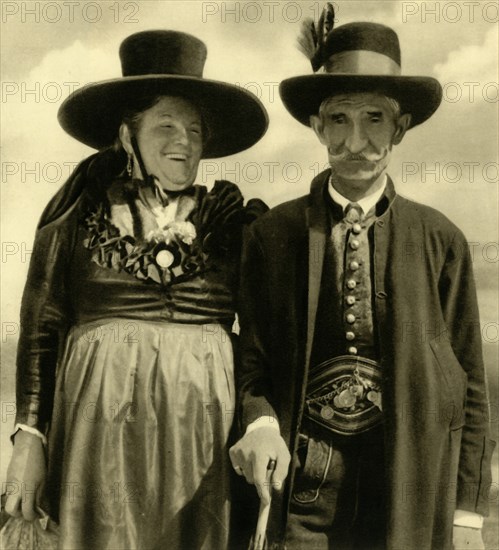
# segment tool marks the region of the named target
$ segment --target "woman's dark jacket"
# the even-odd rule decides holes
[[[230,330],[234,321],[243,226],[268,209],[262,201],[251,200],[246,207],[237,185],[219,180],[210,192],[203,186],[192,186],[191,193],[196,205],[188,219],[196,228],[197,235],[175,276],[168,284],[146,278],[148,271],[144,267],[138,276],[130,270],[142,267],[143,255],[127,270],[115,268],[130,244],[129,236],[120,236],[120,247],[115,246],[117,240],[108,230],[105,219],[97,215],[106,200],[105,186],[109,179],[105,174],[111,160],[101,152],[83,161],[45,209],[37,230],[21,310],[21,330],[18,347],[16,395],[17,401],[16,422],[35,428],[46,434],[50,428],[57,366],[69,330],[105,319],[120,318],[150,321],[225,326]]]

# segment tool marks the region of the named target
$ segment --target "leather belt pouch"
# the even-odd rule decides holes
[[[348,435],[353,435],[364,432],[381,423],[383,419],[381,395],[381,369],[378,363],[370,359],[350,355],[337,357],[326,361],[315,367],[311,371],[306,402],[306,417],[337,434]]]

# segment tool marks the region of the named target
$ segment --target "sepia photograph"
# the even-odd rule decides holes
[[[182,1],[178,0],[1,0],[0,190],[1,296],[0,548],[4,549],[113,550],[499,550],[499,180],[499,1],[493,0]]]

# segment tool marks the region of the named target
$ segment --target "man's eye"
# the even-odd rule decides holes
[[[190,131],[195,134],[201,134],[201,130],[198,128],[191,128],[191,130]]]
[[[371,115],[370,120],[371,122],[376,123],[381,122],[382,120],[382,116],[380,115]]]
[[[330,118],[333,123],[339,124],[343,124],[345,121],[345,117],[342,115],[331,115]]]

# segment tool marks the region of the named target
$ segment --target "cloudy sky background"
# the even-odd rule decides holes
[[[2,254],[1,303],[4,389],[10,397],[19,308],[36,224],[44,206],[68,176],[72,166],[93,152],[64,133],[56,119],[57,110],[70,91],[89,82],[121,76],[118,49],[123,38],[137,31],[159,28],[187,31],[204,40],[209,50],[204,76],[244,86],[259,96],[270,114],[269,131],[257,145],[238,156],[202,162],[197,183],[211,186],[214,180],[224,178],[237,182],[247,198],[261,197],[271,206],[307,193],[311,179],[325,166],[327,155],[310,130],[293,120],[284,108],[277,93],[278,82],[290,76],[312,73],[307,59],[294,47],[302,19],[318,14],[323,2],[177,2],[173,1],[107,2],[3,2],[2,7],[1,59],[1,230]],[[371,1],[336,1],[337,25],[359,20],[381,22],[394,28],[401,39],[403,74],[436,76],[444,86],[444,101],[435,115],[424,125],[410,131],[394,153],[389,170],[401,194],[437,208],[461,227],[472,244],[482,323],[486,330],[489,368],[497,364],[498,118],[498,49],[497,2],[415,2]],[[9,435],[2,429],[2,443]],[[7,464],[4,459],[1,469],[3,475]]]
[[[151,1],[129,2],[3,2],[2,9],[1,177],[2,303],[3,341],[10,329],[4,323],[16,323],[35,227],[43,207],[68,176],[72,165],[94,152],[65,134],[56,120],[57,110],[70,91],[86,83],[121,76],[118,46],[128,34],[156,27],[188,31],[206,42],[208,49],[205,77],[240,84],[258,95],[268,110],[271,122],[267,133],[257,145],[240,155],[203,162],[197,182],[211,186],[215,179],[226,178],[238,183],[247,198],[262,197],[271,206],[306,193],[313,176],[326,165],[326,153],[310,130],[300,125],[286,112],[278,96],[277,84],[286,77],[312,72],[307,59],[294,47],[302,19],[318,14],[323,2],[199,2]],[[389,170],[401,194],[438,208],[462,228],[473,248],[483,323],[497,321],[498,129],[498,34],[496,2],[455,2],[349,1],[336,3],[337,25],[358,20],[377,21],[395,28],[401,40],[403,74],[436,76],[444,86],[444,101],[435,115],[422,126],[410,131],[395,152]]]

